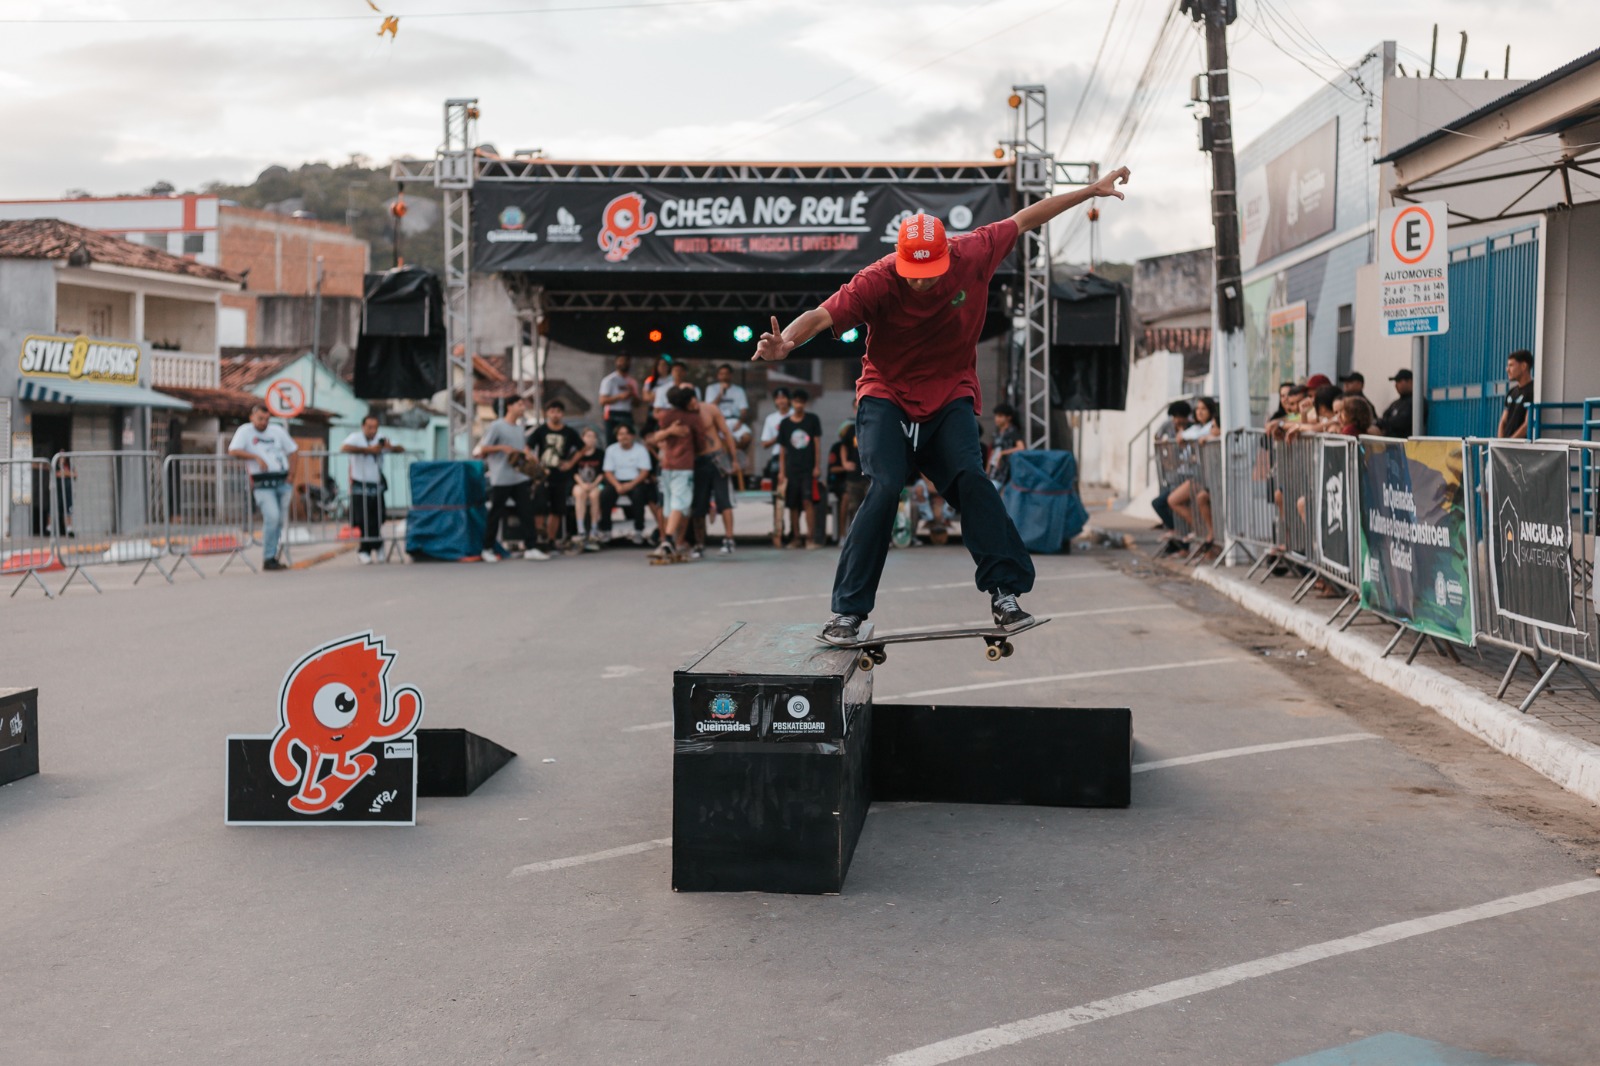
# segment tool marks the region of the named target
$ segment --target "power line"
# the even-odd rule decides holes
[[[1064,7],[1076,0],[1060,0],[1060,1],[962,46],[928,60],[893,77],[865,88],[860,91],[823,105],[810,112],[760,132],[741,138],[741,145],[764,138],[772,134],[808,121],[830,110],[870,94],[920,71],[943,62],[1015,29]],[[720,149],[708,154],[711,159],[724,154],[728,149]]]
[[[1058,158],[1064,155],[1084,105],[1093,88],[1107,44],[1111,35],[1122,0],[1116,0],[1113,6],[1088,76],[1073,112],[1067,124],[1066,132],[1056,152]]]
[[[148,25],[371,21],[374,13],[342,15],[318,14],[296,15],[222,16],[131,18],[0,18],[0,24],[27,25],[90,25],[119,26]],[[620,2],[572,6],[471,11],[441,11],[397,15],[403,20],[540,15],[562,13],[581,13],[750,3],[755,0],[655,0],[655,2]]]

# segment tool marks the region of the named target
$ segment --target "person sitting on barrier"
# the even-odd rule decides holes
[[[601,448],[597,431],[587,427],[581,434],[581,444],[573,470],[572,493],[578,527],[574,531],[575,538],[581,538],[583,550],[593,552],[600,551],[600,511],[604,481],[602,477],[605,451]]]
[[[1194,531],[1190,536],[1190,543],[1207,553],[1218,549],[1212,515],[1210,492],[1199,481],[1197,477],[1191,475],[1168,494],[1167,504],[1173,514],[1184,521]],[[1199,397],[1193,403],[1194,423],[1181,431],[1180,440],[1196,445],[1186,458],[1190,469],[1197,469],[1199,461],[1199,442],[1220,438],[1221,433],[1217,415],[1216,401],[1207,397]],[[1197,510],[1200,521],[1196,521]]]
[[[510,509],[516,511],[524,543],[524,559],[546,561],[550,556],[535,546],[536,522],[531,501],[532,481],[523,470],[534,462],[519,424],[529,405],[525,397],[515,395],[505,402],[502,416],[488,426],[472,454],[486,460],[490,485],[490,497],[481,558],[483,562],[498,562],[497,538],[503,518]]]
[[[1172,484],[1164,488],[1158,483],[1156,496],[1152,501],[1152,506],[1160,520],[1159,528],[1165,529],[1164,542],[1159,554],[1175,554],[1184,550],[1184,542],[1176,535],[1174,515],[1169,500],[1171,493],[1180,486]],[[1167,422],[1157,431],[1155,438],[1157,443],[1169,443],[1178,441],[1191,424],[1194,413],[1191,403],[1178,399],[1167,406]]]
[[[393,444],[379,434],[379,417],[370,413],[363,418],[360,431],[349,433],[340,450],[349,456],[350,497],[352,517],[362,536],[357,555],[358,562],[363,565],[370,564],[383,547],[382,536],[385,479],[381,467],[381,456],[387,452],[403,452],[405,448]]]
[[[288,479],[290,456],[298,450],[298,446],[283,426],[270,421],[270,413],[264,404],[256,403],[251,409],[248,422],[238,427],[229,444],[228,454],[253,464],[250,469],[252,494],[263,520],[263,570],[280,570],[285,568],[278,558],[280,540],[293,487]]]
[[[630,539],[636,545],[644,544],[644,517],[647,506],[654,512],[658,526],[664,526],[650,476],[654,465],[649,449],[637,439],[630,425],[617,427],[617,440],[606,448],[602,469],[604,481],[601,489],[599,531],[601,538],[612,539],[612,512],[622,497],[628,497],[625,515],[631,519],[634,529]]]

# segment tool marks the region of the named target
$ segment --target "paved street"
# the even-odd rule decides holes
[[[834,555],[744,548],[732,559],[650,569],[636,550],[534,564],[357,567],[349,556],[302,572],[219,577],[0,602],[0,685],[38,686],[44,773],[0,790],[0,1061],[21,1066],[91,1063],[905,1063],[1273,1064],[1393,1032],[1518,1063],[1592,1064],[1599,1041],[1600,815],[1513,763],[1337,667],[1306,662],[1199,588],[1117,568],[1109,555],[1042,558],[1030,610],[1056,618],[992,665],[975,642],[906,645],[874,673],[877,700],[1133,707],[1136,741],[1133,804],[1127,811],[880,804],[869,817],[842,896],[674,894],[670,889],[670,671],[736,620],[824,620]],[[224,735],[271,731],[283,672],[312,645],[370,626],[399,654],[389,679],[422,688],[428,725],[469,727],[520,754],[471,798],[422,800],[415,829],[224,828],[222,818]],[[885,627],[981,620],[988,608],[955,546],[892,552],[876,622]]]

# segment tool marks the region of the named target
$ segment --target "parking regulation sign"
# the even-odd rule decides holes
[[[1378,239],[1381,313],[1387,336],[1410,336],[1448,333],[1449,323],[1447,206],[1442,200],[1391,208],[1381,212]]]

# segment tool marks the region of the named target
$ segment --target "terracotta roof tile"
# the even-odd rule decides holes
[[[220,379],[223,386],[229,389],[248,390],[250,386],[275,375],[288,365],[300,358],[299,354],[276,356],[234,356],[223,358],[220,362]]]
[[[95,263],[243,284],[239,276],[223,270],[101,232],[55,219],[0,221],[0,258],[63,260],[74,266]]]
[[[259,396],[238,388],[199,388],[159,387],[157,391],[185,400],[192,405],[196,413],[210,414],[241,419],[247,418],[251,409],[261,400]],[[295,420],[328,423],[334,417],[332,413],[321,409],[307,408]]]

